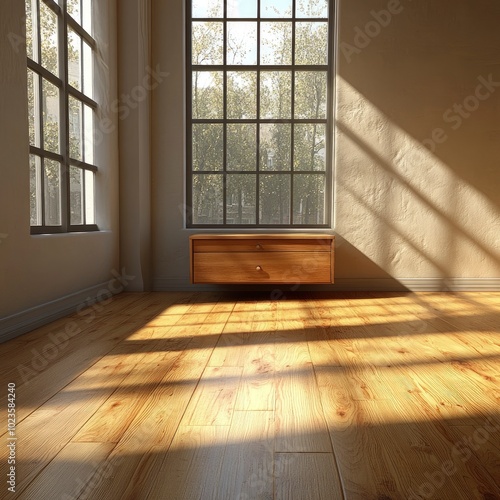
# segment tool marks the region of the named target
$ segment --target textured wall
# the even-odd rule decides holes
[[[456,278],[485,278],[497,284],[500,276],[500,82],[500,33],[497,28],[500,18],[500,7],[495,0],[348,0],[338,4],[338,47],[336,89],[335,180],[335,231],[338,236],[336,270],[338,285],[377,286],[378,280],[421,280],[431,279],[436,283]],[[153,92],[153,123],[154,282],[157,289],[186,285],[188,278],[188,230],[183,229],[184,124],[183,42],[183,1],[153,0],[153,65],[158,63],[172,75]]]

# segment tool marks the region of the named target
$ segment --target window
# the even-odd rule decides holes
[[[326,0],[188,0],[188,105],[187,194],[189,227],[327,227],[330,222],[331,192],[330,145],[332,113],[329,92],[332,67],[330,44],[333,24],[331,12],[333,3]]]
[[[95,175],[97,171],[94,156],[94,113],[97,107],[93,94],[93,60],[96,43],[92,35],[92,0],[25,0],[26,10],[26,34],[28,77],[28,105],[30,152],[30,214],[32,234],[97,230],[95,218]]]

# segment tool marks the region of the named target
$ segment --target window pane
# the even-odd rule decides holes
[[[325,175],[306,174],[294,175],[294,185],[293,189],[294,199],[294,205],[293,224],[309,224],[316,225],[325,223],[325,196],[326,192],[325,179]]]
[[[41,38],[41,45],[42,59],[41,64],[49,71],[58,76],[58,48],[57,15],[42,1],[40,1],[40,16]]]
[[[223,169],[223,124],[193,124],[193,170],[202,171],[218,171]]]
[[[227,72],[227,118],[232,119],[249,119],[256,118],[257,102],[257,94],[256,90],[257,72]]]
[[[195,119],[219,119],[223,118],[223,72],[199,72],[193,72],[193,79],[192,83],[193,91],[193,108],[192,112]]]
[[[259,210],[259,218],[261,224],[290,224],[290,175],[283,175],[276,174],[272,175],[260,175]]]
[[[83,93],[89,97],[93,99],[93,86],[94,82],[93,69],[93,52],[90,46],[85,42],[83,42]]]
[[[301,18],[311,17],[315,17],[326,18],[328,15],[328,0],[296,0],[296,17]]]
[[[38,226],[42,225],[42,209],[41,205],[42,193],[42,181],[41,160],[39,156],[30,155],[30,224],[33,226]]]
[[[67,12],[72,16],[74,20],[78,22],[78,24],[81,24],[81,11],[80,0],[67,0]],[[89,0],[84,0],[84,3],[88,1]]]
[[[257,22],[227,22],[228,37],[227,46],[227,65],[252,65],[257,64]]]
[[[60,149],[59,122],[60,124],[59,88],[58,88],[43,78],[42,80],[43,112],[44,145],[44,148],[49,151],[59,153]]]
[[[223,23],[217,22],[192,22],[192,64],[197,65],[212,65],[223,64]]]
[[[256,174],[231,174],[227,176],[226,219],[226,224],[256,224]]]
[[[29,131],[30,145],[40,147],[41,141],[40,125],[39,106],[39,78],[38,74],[28,69],[27,75],[28,93],[28,109]]]
[[[232,170],[239,171],[256,170],[257,155],[256,154],[256,124],[227,124],[227,169]]]
[[[84,114],[83,144],[83,159],[86,163],[90,164],[94,164],[94,113],[92,109],[88,106],[84,104],[83,106]]]
[[[253,18],[257,17],[257,0],[228,0],[227,5],[227,16],[230,18],[235,18],[239,17],[244,18]]]
[[[39,62],[38,59],[37,26],[36,3],[34,0],[25,0],[26,24],[26,44],[27,56],[37,62]]]
[[[275,0],[261,0],[261,17],[270,17],[274,18],[287,17],[292,17],[292,0],[281,0],[278,2]]]
[[[94,172],[85,169],[84,179],[85,177],[85,224],[96,224],[95,215],[95,176]]]
[[[291,72],[278,71],[272,72],[264,71],[261,73],[260,90],[261,94],[260,113],[260,118],[271,119],[286,119],[291,118]]]
[[[84,198],[83,187],[83,170],[76,167],[70,167],[70,224],[75,225],[79,225],[84,223],[83,210],[83,202]]]
[[[328,24],[315,22],[300,22],[296,24],[296,64],[301,65],[326,65],[328,54]]]
[[[223,224],[223,179],[222,175],[214,174],[193,174],[193,224]]]
[[[288,65],[292,64],[292,23],[284,22],[261,22],[261,64],[278,65]]]
[[[260,170],[270,170],[283,171],[290,170],[291,160],[291,124],[260,124]]]
[[[327,74],[326,72],[314,72],[296,72],[295,89],[295,118],[316,119],[326,119]]]
[[[83,1],[82,10],[82,27],[90,34],[92,34],[93,25],[92,24],[92,4],[93,0],[85,0]]]
[[[82,42],[81,37],[68,27],[68,80],[70,85],[79,90],[82,90],[82,77],[81,73],[82,55]]]
[[[52,160],[44,159],[45,179],[44,187],[45,217],[45,225],[50,226],[56,226],[61,225],[61,172],[60,163]]]
[[[223,18],[223,0],[193,0],[192,5],[192,16],[195,18]]]
[[[325,170],[326,153],[325,144],[325,125],[321,124],[295,124],[294,129],[294,170],[321,171]]]
[[[82,103],[74,97],[69,96],[69,133],[70,153],[70,157],[83,162],[83,140],[82,117]]]

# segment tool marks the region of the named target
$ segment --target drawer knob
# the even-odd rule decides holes
[[[258,249],[262,249],[262,245],[260,244],[256,244],[256,248]]]
[[[256,266],[256,270],[259,271],[263,270],[262,269],[261,266]]]

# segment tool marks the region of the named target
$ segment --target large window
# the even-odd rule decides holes
[[[331,188],[330,150],[331,104],[329,94],[332,66],[330,44],[332,29],[332,2],[325,0],[188,0],[188,43],[188,167],[187,198],[189,208],[188,227],[228,226],[233,227],[324,227],[330,224]]]
[[[97,230],[95,218],[95,175],[97,171],[94,158],[94,113],[97,106],[93,94],[93,59],[96,44],[92,34],[92,0],[25,0],[26,8],[28,83],[28,101],[30,152],[30,200],[31,230],[32,234]]]

